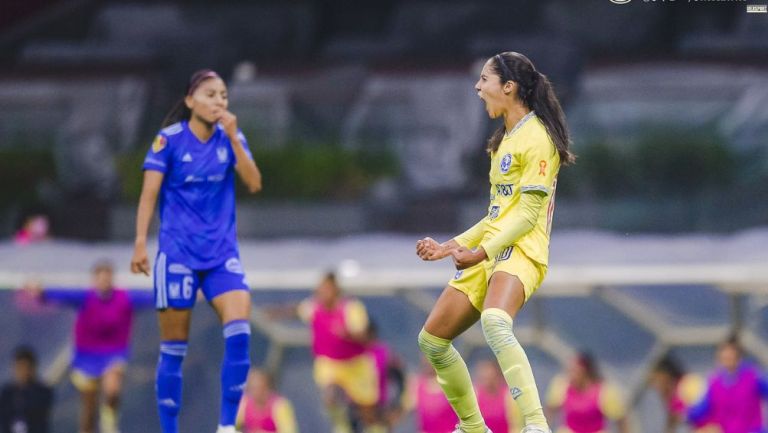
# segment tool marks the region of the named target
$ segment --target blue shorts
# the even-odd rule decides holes
[[[235,256],[228,259],[220,265],[210,269],[202,270],[194,270],[159,251],[156,259],[154,269],[154,283],[155,307],[160,310],[168,308],[187,309],[194,307],[198,289],[202,289],[203,294],[209,302],[218,295],[235,290],[249,290],[239,257]]]
[[[109,353],[89,353],[76,350],[72,363],[72,369],[85,376],[93,379],[100,378],[110,368],[116,365],[123,365],[127,363],[128,359],[128,349],[124,349]]]

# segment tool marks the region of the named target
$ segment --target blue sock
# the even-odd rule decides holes
[[[247,377],[250,364],[249,353],[250,325],[247,320],[235,320],[224,324],[223,334],[225,339],[225,353],[222,365],[221,380],[222,397],[221,402],[220,425],[225,426],[234,425],[240,401]]]
[[[156,378],[156,394],[161,426],[163,433],[178,433],[178,416],[181,405],[182,381],[182,363],[187,350],[187,341],[166,341],[161,343]]]

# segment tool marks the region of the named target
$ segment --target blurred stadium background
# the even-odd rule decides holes
[[[633,409],[636,431],[661,431],[661,403],[644,390],[645,373],[654,360],[671,350],[693,371],[705,373],[712,367],[713,347],[733,329],[740,331],[751,357],[768,365],[768,63],[768,15],[746,13],[747,2],[634,1],[620,6],[608,0],[474,1],[325,1],[129,2],[82,0],[11,0],[0,3],[0,232],[0,311],[0,370],[7,379],[12,348],[23,341],[38,349],[45,376],[57,385],[54,433],[76,431],[76,393],[65,377],[73,312],[22,308],[13,290],[31,277],[55,285],[86,285],[91,262],[107,256],[118,265],[120,285],[148,289],[151,281],[127,275],[143,157],[164,115],[192,71],[205,66],[218,70],[230,84],[231,106],[264,174],[264,192],[239,202],[238,221],[243,259],[258,307],[306,297],[324,270],[338,269],[344,289],[363,297],[383,336],[412,368],[418,364],[416,336],[432,302],[451,274],[450,263],[423,264],[413,254],[414,240],[426,234],[443,239],[479,220],[486,206],[487,163],[482,144],[493,128],[473,90],[480,61],[502,50],[522,51],[553,80],[567,112],[579,161],[560,175],[549,278],[517,322],[542,388],[574,350],[589,349],[597,355],[608,377],[621,383]],[[312,383],[307,331],[299,324],[269,322],[258,308],[254,313],[253,364],[264,364],[278,375],[278,388],[297,405],[302,432],[326,432],[318,397],[305,391]],[[196,310],[185,376],[182,430],[215,429],[218,397],[218,366],[222,349],[219,324],[207,307]],[[158,340],[154,315],[144,311],[137,320],[123,406],[123,433],[156,431],[153,379]],[[20,247],[11,240],[26,217],[40,213],[50,217],[51,240]],[[471,360],[490,355],[475,328],[459,342]],[[396,431],[413,431],[407,420]]]

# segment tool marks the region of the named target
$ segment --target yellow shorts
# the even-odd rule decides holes
[[[494,272],[504,272],[518,277],[524,286],[526,303],[542,283],[547,271],[547,266],[539,263],[526,256],[518,247],[508,247],[493,259],[484,261],[472,267],[456,272],[455,276],[448,284],[467,295],[472,305],[479,311],[483,311],[483,305],[489,281]]]
[[[347,360],[338,360],[322,356],[316,356],[314,363],[314,379],[317,385],[322,388],[332,385],[336,385],[343,389],[352,401],[358,405],[367,406],[375,405],[379,397],[378,378],[374,359],[369,354],[365,353]]]

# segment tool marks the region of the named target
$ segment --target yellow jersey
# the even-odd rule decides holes
[[[490,203],[487,216],[473,227],[454,239],[461,245],[470,248],[482,246],[489,259],[493,259],[507,247],[513,245],[521,250],[527,257],[545,266],[548,264],[549,242],[554,205],[556,182],[560,166],[559,154],[544,125],[532,110],[510,131],[505,134],[496,152],[491,156],[490,181]],[[543,201],[533,228],[510,244],[498,243],[506,241],[500,234],[511,229],[511,225],[517,223],[513,217],[520,201],[522,193],[535,193],[544,195]]]

